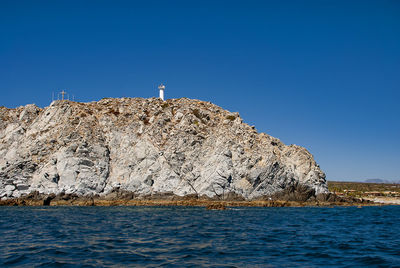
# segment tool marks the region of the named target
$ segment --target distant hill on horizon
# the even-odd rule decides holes
[[[400,184],[400,182],[398,179],[397,181],[393,180],[387,180],[376,178],[378,179],[366,179],[365,182],[368,183],[384,183],[391,184],[395,183],[396,184]]]
[[[339,179],[333,180],[329,180],[329,179],[326,181],[332,181],[349,182],[368,183],[376,183],[393,184],[400,184],[400,180],[386,180],[378,178],[372,178],[370,179],[345,179],[337,180]]]

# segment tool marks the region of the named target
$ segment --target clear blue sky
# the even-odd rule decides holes
[[[85,102],[108,97],[150,97],[158,95],[156,88],[159,82],[166,82],[166,98],[188,97],[209,101],[231,111],[238,111],[247,123],[256,126],[257,130],[279,138],[285,143],[306,146],[327,174],[328,180],[362,180],[370,178],[400,180],[400,1],[277,1],[72,1],[10,1],[0,0],[0,106],[13,107],[33,103],[43,107],[50,103],[52,92],[62,88],[75,95],[77,100]]]

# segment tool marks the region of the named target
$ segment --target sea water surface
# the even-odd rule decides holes
[[[400,206],[385,206],[383,207],[289,208],[233,208],[223,211],[210,211],[203,208],[189,207],[0,207],[0,267],[203,267],[319,267],[323,266],[342,267],[400,267]]]

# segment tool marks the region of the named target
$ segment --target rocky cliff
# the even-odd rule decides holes
[[[183,98],[164,101],[158,99],[122,98],[120,99],[103,99],[97,102],[81,103],[66,101],[54,101],[50,106],[43,109],[30,105],[13,109],[0,107],[0,199],[17,198],[35,191],[45,194],[105,195],[117,189],[131,192],[138,196],[172,194],[180,196],[191,195],[212,197],[222,199],[233,196],[253,199],[278,193],[296,185],[307,186],[317,194],[328,192],[324,174],[306,149],[294,145],[286,146],[279,140],[264,133],[257,133],[255,128],[243,123],[238,113],[231,113],[211,103]]]

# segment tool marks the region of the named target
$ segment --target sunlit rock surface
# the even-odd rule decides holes
[[[211,197],[223,199],[229,196],[239,196],[249,200],[274,194],[299,184],[308,186],[315,190],[316,194],[327,192],[325,175],[305,148],[293,145],[287,146],[279,140],[264,133],[259,133],[252,127],[244,123],[237,113],[231,113],[211,103],[186,98],[163,101],[159,99],[121,98],[119,99],[103,99],[97,102],[81,103],[66,101],[54,101],[50,106],[43,109],[30,105],[13,109],[0,107],[0,198],[4,199],[20,197],[34,191],[46,194],[56,194],[103,195],[117,189],[133,192],[137,196],[145,196],[157,194],[194,195]]]

